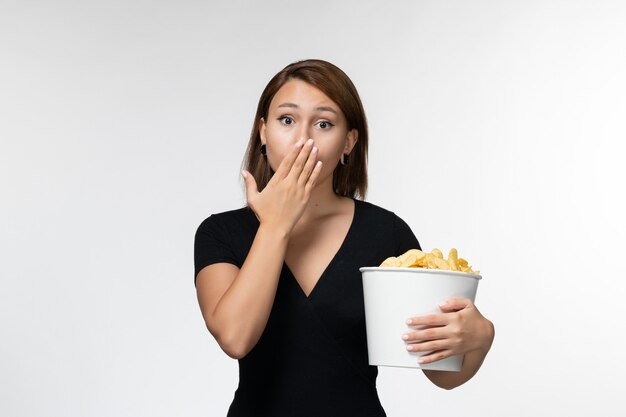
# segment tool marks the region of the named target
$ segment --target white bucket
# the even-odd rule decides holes
[[[406,323],[407,318],[435,313],[442,313],[438,305],[446,299],[460,297],[474,301],[479,280],[483,277],[479,275],[462,272],[419,268],[361,267],[363,284],[369,365],[416,368],[432,370],[460,371],[464,355],[453,356],[428,364],[419,365],[418,358],[429,352],[411,352],[406,349],[407,343],[402,339],[402,335],[413,330]]]

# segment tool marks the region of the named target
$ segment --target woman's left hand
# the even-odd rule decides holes
[[[407,327],[416,328],[412,331],[407,331],[403,336],[409,352],[431,352],[423,356],[417,361],[421,364],[425,364],[440,360],[455,355],[464,354],[476,350],[488,351],[492,344],[494,335],[492,323],[481,314],[470,299],[464,298],[452,298],[439,305],[443,313],[412,317],[407,322]]]

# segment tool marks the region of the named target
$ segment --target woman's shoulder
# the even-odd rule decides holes
[[[404,229],[409,228],[408,223],[400,216],[396,212],[389,209],[373,203],[361,200],[357,200],[355,199],[361,208],[362,216],[369,225],[376,224],[383,228],[390,228],[394,230],[399,229]]]
[[[240,208],[217,212],[212,213],[201,222],[198,228],[201,229],[216,225],[226,227],[231,227],[235,225],[240,225],[242,224],[253,225],[257,220],[252,209],[246,206]]]
[[[381,206],[368,201],[355,199],[356,205],[357,203],[365,214],[372,216],[393,218],[397,215],[394,212]]]
[[[360,200],[356,200],[363,214],[362,218],[362,230],[365,230],[364,239],[372,238],[377,242],[376,247],[386,247],[384,242],[389,242],[395,257],[409,249],[414,248],[420,248],[419,243],[408,223],[393,211],[373,203]]]

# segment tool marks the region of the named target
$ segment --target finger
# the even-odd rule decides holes
[[[445,339],[439,340],[420,343],[409,344],[406,346],[406,350],[412,352],[430,352],[448,349],[451,347],[449,341]]]
[[[461,310],[467,308],[473,304],[471,300],[466,298],[452,298],[443,302],[439,306],[442,312],[452,312]]]
[[[427,364],[447,358],[451,356],[453,356],[453,352],[448,349],[444,349],[446,350],[442,350],[429,353],[431,354],[421,356],[417,361],[421,364]]]
[[[297,180],[302,172],[305,164],[313,147],[313,140],[309,139],[304,145],[292,166],[287,176]]]
[[[306,185],[305,186],[305,194],[309,195],[311,191],[312,188],[314,188],[322,168],[322,161],[317,161],[311,175],[310,176]]]
[[[257,185],[255,180],[253,176],[248,171],[244,170],[243,169],[242,174],[244,178],[245,185],[246,189],[246,195],[247,201],[251,201],[249,200],[254,197],[258,192]]]
[[[449,318],[444,314],[432,314],[428,315],[411,317],[406,321],[407,327],[426,326],[440,326],[448,324]]]
[[[413,332],[407,332],[402,335],[402,339],[407,343],[427,341],[433,340],[442,339],[446,337],[446,330],[444,330],[444,327],[434,327],[426,329],[420,330]]]
[[[304,139],[299,139],[298,141],[287,155],[283,159],[280,164],[273,177],[280,179],[285,178],[289,173],[293,164],[300,153],[302,147],[304,143]]]
[[[318,151],[318,147],[313,147],[306,162],[306,163],[298,180],[299,183],[306,183],[314,168],[315,168],[317,157]]]

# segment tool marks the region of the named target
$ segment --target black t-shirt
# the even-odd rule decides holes
[[[368,202],[355,199],[355,211],[351,226],[340,248],[307,297],[287,266],[283,263],[273,307],[261,338],[250,352],[239,360],[239,384],[228,412],[228,417],[269,416],[275,417],[340,416],[380,417],[386,415],[380,403],[376,389],[377,367],[368,364],[362,281],[359,268],[365,266],[379,266],[388,256],[397,256],[413,248],[421,249],[418,241],[406,222],[392,212]],[[195,235],[195,278],[202,268],[213,263],[227,262],[242,268],[260,223],[250,208],[244,208],[213,214],[201,223]]]

